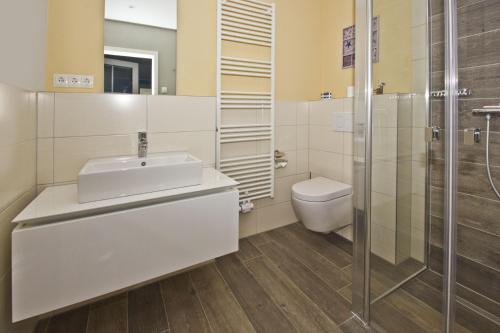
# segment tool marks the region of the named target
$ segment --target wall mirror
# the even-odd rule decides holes
[[[177,0],[105,0],[104,35],[104,93],[144,94],[149,95],[176,95],[176,66],[177,22]]]

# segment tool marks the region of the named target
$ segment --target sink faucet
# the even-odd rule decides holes
[[[144,158],[147,156],[148,142],[147,137],[147,133],[145,132],[138,132],[138,157],[140,158]]]

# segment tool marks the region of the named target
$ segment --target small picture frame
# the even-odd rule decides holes
[[[344,69],[353,68],[355,65],[355,25],[343,29],[343,48],[342,68]],[[373,17],[372,26],[372,59],[373,63],[379,63],[379,51],[380,29],[380,16]]]

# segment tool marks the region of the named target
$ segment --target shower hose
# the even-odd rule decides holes
[[[491,173],[490,158],[489,154],[490,138],[490,124],[491,116],[492,115],[488,114],[486,115],[487,127],[486,150],[486,160],[487,172],[488,176],[491,186],[495,193],[498,198],[500,199],[500,193],[496,187],[493,180]]]

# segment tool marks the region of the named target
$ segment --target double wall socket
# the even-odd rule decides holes
[[[92,75],[88,75],[66,74],[54,74],[53,79],[53,87],[70,88],[93,88],[94,78]]]

